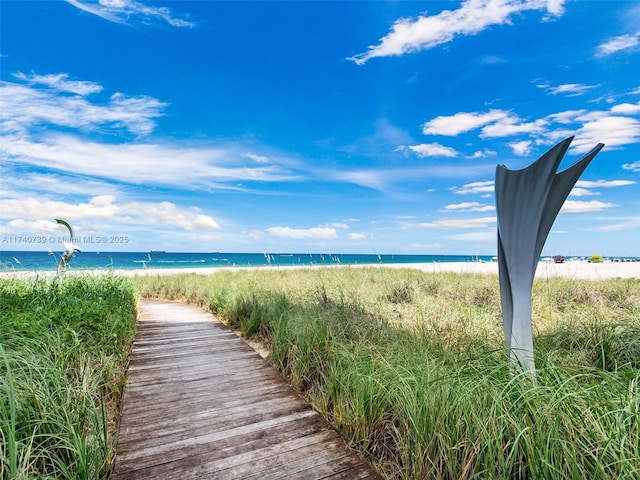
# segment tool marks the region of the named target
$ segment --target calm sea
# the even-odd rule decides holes
[[[197,268],[279,266],[342,265],[371,264],[413,263],[490,261],[492,256],[458,255],[404,255],[291,253],[224,253],[220,252],[202,253],[144,252],[82,252],[73,256],[67,268],[71,270],[104,269],[132,269],[151,268],[155,269],[178,268],[192,269]],[[0,270],[40,271],[55,270],[60,257],[60,252],[51,252],[0,251]]]

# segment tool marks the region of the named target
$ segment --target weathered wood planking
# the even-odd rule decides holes
[[[142,479],[376,479],[380,478],[359,454],[348,448],[329,424],[289,387],[276,370],[230,330],[211,315],[197,307],[177,303],[143,300],[137,333],[131,353],[127,385],[124,393],[113,476],[115,480]]]

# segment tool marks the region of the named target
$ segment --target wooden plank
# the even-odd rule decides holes
[[[224,325],[198,307],[170,302],[143,301],[138,330],[132,349],[127,384],[123,398],[116,457],[113,473],[114,480],[160,478],[169,480],[243,478],[264,480],[280,478],[380,478],[361,456],[348,448],[326,421],[289,387],[276,370]]]

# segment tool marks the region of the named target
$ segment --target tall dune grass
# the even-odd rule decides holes
[[[502,479],[640,478],[640,280],[589,281],[554,279],[535,282],[533,319],[538,371],[537,383],[510,370],[505,358],[497,277],[449,274],[425,274],[417,271],[374,268],[223,272],[206,277],[198,275],[135,278],[133,283],[143,296],[176,299],[200,304],[248,336],[259,337],[270,347],[270,359],[292,383],[341,433],[351,445],[360,450],[388,478]]]
[[[97,479],[108,478],[114,450],[118,403],[123,386],[127,354],[135,329],[136,297],[130,282],[113,276],[95,277],[86,276],[47,280],[0,280],[0,476],[6,479],[45,478],[68,479]]]

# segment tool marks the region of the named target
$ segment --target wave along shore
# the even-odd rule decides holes
[[[498,262],[432,262],[430,263],[391,263],[379,264],[375,263],[348,265],[333,265],[269,266],[237,267],[230,266],[212,267],[155,268],[151,267],[136,269],[69,269],[68,272],[74,274],[113,274],[125,276],[174,275],[188,273],[207,275],[222,271],[238,271],[250,269],[257,270],[315,269],[324,268],[406,268],[415,269],[429,273],[437,273],[450,272],[462,274],[475,274],[498,275]],[[615,262],[589,263],[585,261],[573,261],[561,264],[539,262],[536,273],[536,278],[560,277],[593,280],[601,280],[613,278],[640,278],[640,262]],[[42,271],[34,270],[28,271],[6,270],[0,272],[0,278],[8,278],[42,276],[46,277],[55,275],[55,271]]]

